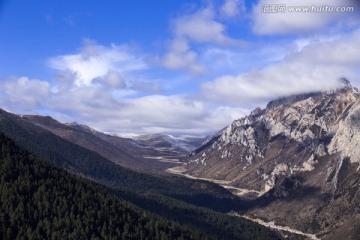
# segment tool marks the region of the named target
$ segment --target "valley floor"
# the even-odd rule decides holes
[[[259,191],[251,189],[247,189],[234,187],[229,185],[234,181],[219,180],[206,178],[203,178],[192,176],[183,172],[187,171],[186,170],[183,166],[177,166],[179,167],[170,168],[166,170],[166,172],[174,174],[183,176],[189,178],[189,179],[202,180],[215,183],[227,189],[235,195],[240,196],[240,197],[245,195],[246,194],[250,193],[254,193],[258,195],[259,197],[262,196],[265,192],[263,191]]]
[[[281,226],[277,225],[273,222],[266,222],[260,219],[256,218],[252,218],[245,215],[241,215],[237,213],[230,213],[230,215],[241,217],[257,223],[272,229],[274,229],[291,233],[296,234],[307,237],[309,239],[316,240],[320,240],[320,238],[319,238],[314,234],[305,233],[299,230],[295,229],[285,226]]]
[[[250,193],[254,193],[258,194],[259,197],[266,193],[263,191],[258,191],[250,189],[243,189],[234,187],[229,185],[232,181],[219,180],[204,178],[195,177],[185,173],[183,173],[187,170],[182,166],[177,166],[179,167],[170,168],[166,170],[166,172],[186,177],[191,179],[202,180],[212,182],[218,184],[232,192],[234,194],[240,197],[246,194]],[[315,234],[311,234],[302,232],[302,231],[285,226],[281,226],[277,225],[273,222],[266,222],[260,219],[250,217],[245,215],[241,215],[238,213],[233,212],[229,214],[231,215],[244,218],[262,225],[269,228],[282,231],[288,232],[293,234],[297,234],[309,238],[307,239],[317,240],[321,240]]]

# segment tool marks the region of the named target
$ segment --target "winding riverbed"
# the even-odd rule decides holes
[[[320,238],[319,238],[314,234],[305,233],[299,230],[291,228],[286,226],[282,226],[276,225],[273,221],[269,222],[266,222],[260,219],[250,217],[245,215],[241,215],[235,212],[230,213],[230,215],[231,215],[239,217],[244,218],[262,225],[273,229],[284,231],[296,234],[301,235],[313,240],[320,240]]]
[[[174,174],[183,176],[192,179],[202,180],[212,182],[218,184],[227,189],[231,191],[235,194],[239,196],[241,196],[247,193],[252,192],[257,193],[259,197],[260,196],[265,193],[259,191],[248,189],[244,189],[233,187],[229,185],[232,181],[221,180],[217,180],[205,178],[200,178],[192,176],[188,174],[183,173],[184,171],[183,167],[176,167],[174,168],[170,168],[166,170],[168,172]],[[266,222],[260,219],[254,218],[244,215],[239,215],[241,214],[234,212],[229,213],[229,215],[231,215],[239,217],[244,218],[270,228],[296,234],[301,235],[313,240],[321,240],[315,234],[311,234],[302,232],[302,231],[285,226],[281,226],[277,225],[273,222]]]

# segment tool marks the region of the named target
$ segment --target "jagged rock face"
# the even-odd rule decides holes
[[[339,123],[338,128],[334,137],[329,145],[329,152],[332,153],[341,152],[345,156],[349,157],[352,162],[360,162],[360,102],[356,102],[350,110],[349,108],[348,116]]]
[[[267,202],[260,208],[253,207],[248,213],[270,219],[275,219],[281,223],[313,232],[318,232],[333,227],[338,223],[328,220],[325,225],[321,221],[329,217],[336,217],[339,222],[342,218],[341,211],[350,211],[360,202],[356,200],[360,194],[359,164],[360,160],[360,96],[357,89],[352,87],[348,82],[344,82],[345,87],[331,91],[307,94],[289,97],[270,102],[264,110],[256,109],[250,115],[235,121],[216,135],[193,153],[189,158],[186,166],[187,174],[198,177],[230,181],[233,187],[252,189],[263,192],[260,203]],[[274,198],[279,199],[286,199],[281,201],[273,201]],[[358,207],[354,214],[360,214]],[[334,210],[335,206],[343,210]]]
[[[352,141],[360,138],[359,123],[356,119],[360,118],[359,95],[356,89],[344,88],[324,93],[316,93],[292,97],[270,102],[266,109],[253,111],[251,115],[235,121],[203,146],[193,153],[186,166],[189,173],[195,176],[233,181],[233,186],[249,188],[265,192],[274,187],[277,176],[293,174],[297,172],[310,171],[314,169],[319,157],[342,152],[354,162],[359,161],[359,149],[348,143],[356,144],[360,141]]]
[[[234,186],[245,187],[267,191],[273,187],[277,176],[292,174],[303,171],[312,171],[315,167],[319,157],[340,152],[349,157],[352,162],[359,162],[360,150],[355,147],[360,141],[360,105],[358,101],[360,97],[356,89],[343,88],[325,93],[316,93],[292,97],[270,102],[266,109],[253,111],[251,115],[235,121],[206,144],[193,153],[187,164],[188,173],[201,177],[231,180]]]

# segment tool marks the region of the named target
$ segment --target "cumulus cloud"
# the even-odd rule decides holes
[[[340,19],[346,19],[348,20],[353,16],[359,12],[358,5],[355,0],[346,0],[342,1],[334,0],[318,0],[314,2],[313,0],[293,0],[289,1],[285,0],[274,0],[270,2],[266,0],[260,0],[257,5],[253,8],[252,14],[253,20],[253,31],[259,34],[294,34],[309,33],[323,29],[331,24],[337,23]],[[335,10],[338,7],[347,7],[345,6],[354,7],[354,11],[346,12],[340,12],[325,10],[325,9],[321,11],[321,8],[328,7],[334,7]],[[278,5],[286,6],[283,12],[272,13],[270,8],[274,6],[280,6]],[[310,7],[308,11],[304,10],[292,11],[291,7]]]
[[[220,11],[221,12],[223,16],[230,17],[235,17],[242,13],[244,13],[246,10],[245,4],[243,0],[225,0],[224,4],[221,6]]]
[[[188,38],[197,42],[209,43],[213,43],[218,45],[227,46],[243,46],[244,43],[238,40],[234,39],[230,37],[225,34],[226,27],[222,24],[214,19],[214,11],[212,7],[208,7],[198,11],[193,14],[180,17],[175,22],[175,36]]]
[[[338,79],[342,77],[346,77],[353,80],[357,85],[359,80],[359,74],[358,65],[360,58],[360,52],[357,47],[360,40],[360,30],[337,39],[315,43],[309,43],[301,48],[289,53],[280,61],[270,64],[264,68],[256,69],[234,76],[223,76],[202,85],[202,92],[209,100],[217,102],[231,104],[239,106],[247,106],[250,104],[267,102],[273,98],[312,91],[320,91],[338,87],[339,83]]]
[[[224,47],[243,47],[248,44],[243,41],[229,37],[226,33],[226,26],[215,19],[215,12],[213,7],[209,6],[193,13],[181,16],[173,21],[173,39],[169,42],[168,52],[162,57],[155,60],[162,66],[168,69],[175,70],[183,69],[191,73],[198,74],[203,73],[206,69],[199,61],[199,55],[191,46],[192,43],[199,43]],[[228,14],[235,14],[235,11],[238,11],[237,1],[230,1],[229,3],[225,3],[224,7]]]
[[[197,62],[197,58],[198,54],[191,50],[187,39],[183,38],[175,38],[171,43],[169,47],[169,52],[162,57],[163,58],[157,60],[162,66],[168,69],[174,70],[183,69],[191,73],[198,74],[204,73],[205,67]]]
[[[132,54],[130,46],[124,45],[118,46],[113,44],[109,47],[102,46],[90,40],[85,40],[84,45],[78,53],[67,55],[58,56],[50,59],[49,62],[50,67],[65,72],[71,72],[75,77],[75,84],[79,86],[92,84],[95,79],[101,78],[107,75],[114,81],[115,79],[114,73],[117,74],[116,78],[119,80],[122,74],[125,75],[129,72],[143,70],[147,68],[143,58]],[[110,78],[102,78],[106,80]]]
[[[76,87],[84,87],[94,85],[104,88],[108,88],[118,96],[123,95],[125,96],[139,92],[157,92],[161,91],[161,86],[155,82],[150,82],[142,79],[141,74],[149,68],[143,55],[137,52],[128,45],[119,45],[111,44],[109,47],[101,45],[89,39],[85,39],[83,45],[77,53],[58,56],[49,59],[48,63],[50,67],[58,71],[56,75],[57,84],[53,88],[55,91],[66,90]]]

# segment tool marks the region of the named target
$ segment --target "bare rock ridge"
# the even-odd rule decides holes
[[[304,94],[283,98],[270,102],[265,109],[255,109],[250,115],[235,121],[203,144],[200,148],[193,151],[187,162],[181,169],[182,173],[194,177],[227,182],[229,188],[249,190],[263,196],[253,196],[255,202],[258,206],[248,210],[247,214],[277,221],[283,224],[328,237],[332,234],[355,231],[360,234],[360,224],[351,225],[351,230],[344,230],[346,219],[354,219],[359,217],[360,211],[360,97],[358,89],[354,87],[345,79],[341,79],[342,87],[329,91]]]
[[[344,87],[331,91],[292,96],[270,102],[265,109],[255,109],[250,115],[235,121],[230,125],[207,141],[199,148],[194,151],[187,164],[187,171],[196,175],[207,175],[203,177],[223,178],[233,181],[234,185],[242,183],[240,176],[249,168],[253,169],[260,164],[262,168],[266,167],[274,171],[273,176],[285,171],[292,172],[311,170],[319,157],[342,152],[353,162],[358,162],[356,148],[350,147],[358,145],[357,136],[360,125],[360,113],[359,104],[360,96],[356,88],[352,88],[346,80]],[[258,190],[265,188],[268,178],[265,169],[256,168],[257,176],[246,174],[247,178],[253,178],[255,185]],[[296,159],[284,163],[280,160],[284,150],[287,152],[293,148],[299,153],[291,157]],[[221,171],[214,169],[217,164],[221,165],[224,163],[232,163],[232,167],[221,166]],[[263,166],[268,160],[274,164],[267,166]],[[298,154],[306,156],[299,160]],[[249,184],[247,180],[244,184]],[[284,145],[278,144],[284,142]]]

